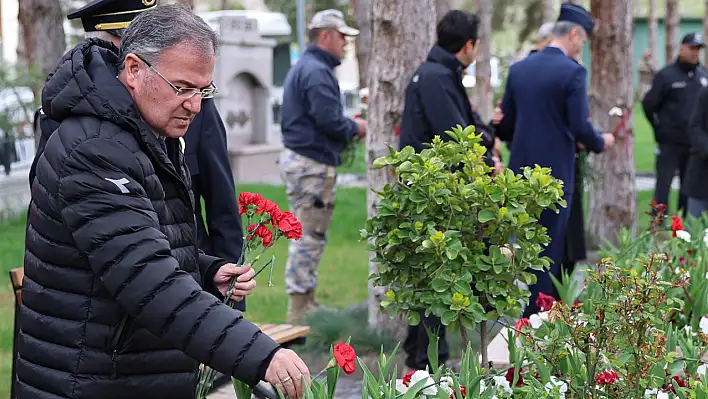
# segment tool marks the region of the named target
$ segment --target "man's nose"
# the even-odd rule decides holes
[[[186,100],[183,105],[186,109],[195,114],[197,114],[200,112],[201,104],[202,99],[199,93],[198,93],[191,97],[192,98]]]

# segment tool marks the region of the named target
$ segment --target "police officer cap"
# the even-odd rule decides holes
[[[95,0],[68,15],[68,19],[73,19],[80,18],[85,32],[100,31],[108,31],[113,32],[124,29],[128,26],[135,16],[142,12],[149,10],[157,6],[157,0]]]
[[[591,15],[581,5],[565,3],[561,5],[560,14],[557,21],[559,22],[564,21],[571,22],[580,25],[585,30],[588,35],[591,35],[594,29],[594,21]]]
[[[696,32],[692,32],[684,36],[681,43],[689,46],[698,47],[705,47],[705,43],[701,33]]]

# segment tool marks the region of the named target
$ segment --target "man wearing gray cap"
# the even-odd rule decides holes
[[[353,120],[344,116],[340,90],[334,70],[344,56],[348,36],[357,36],[359,31],[346,25],[342,12],[335,10],[325,10],[315,14],[310,25],[309,39],[311,43],[304,53],[301,60],[289,71],[284,84],[282,115],[282,130],[284,149],[279,161],[281,172],[291,209],[301,222],[304,235],[299,241],[291,241],[286,269],[286,288],[289,298],[286,320],[290,324],[318,306],[314,296],[317,283],[317,269],[326,241],[326,235],[331,219],[335,196],[336,168],[341,162],[341,153],[352,140],[366,136],[366,122],[359,119]]]

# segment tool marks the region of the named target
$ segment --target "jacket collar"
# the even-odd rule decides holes
[[[333,69],[341,64],[341,60],[338,59],[334,56],[328,52],[316,45],[310,45],[305,52],[305,54],[309,54],[313,56],[327,65]]]
[[[677,58],[675,62],[678,67],[685,72],[689,73],[690,72],[694,72],[700,64],[693,64],[681,61],[677,56]]]
[[[454,72],[461,74],[462,70],[464,69],[464,65],[452,54],[438,45],[434,45],[430,51],[427,58],[428,61],[437,63],[442,65]]]

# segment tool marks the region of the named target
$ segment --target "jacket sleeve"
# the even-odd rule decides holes
[[[113,298],[138,324],[198,361],[202,362],[225,374],[233,376],[249,384],[257,383],[264,363],[278,347],[276,343],[235,310],[221,303],[218,299],[204,291],[190,275],[181,269],[176,259],[171,256],[169,241],[161,230],[157,214],[144,188],[156,175],[145,176],[136,156],[119,142],[104,138],[93,138],[82,142],[67,155],[60,172],[58,199],[63,222],[70,230],[77,248],[87,257],[91,268]]]
[[[201,119],[199,152],[197,158],[202,183],[200,192],[205,202],[206,223],[208,230],[211,251],[210,255],[222,258],[231,263],[237,263],[240,259],[243,242],[243,234],[241,216],[239,215],[233,175],[231,169],[227,149],[226,132],[216,107],[213,101],[204,101],[201,112],[203,115]],[[214,273],[208,273],[207,277],[213,278]]]
[[[706,110],[708,110],[708,88],[702,88],[699,93],[697,101],[692,111],[688,131],[689,138],[692,152],[704,159],[708,158],[708,120],[706,117]]]
[[[467,127],[471,121],[467,121],[462,111],[457,104],[456,98],[460,96],[455,94],[452,87],[454,83],[449,79],[420,78],[418,92],[425,117],[435,135],[439,135],[443,141],[451,139],[445,132],[459,125],[463,128]]]
[[[650,88],[645,95],[642,101],[642,106],[646,117],[649,121],[655,131],[660,123],[658,116],[666,94],[666,84],[664,76],[664,73],[660,72],[655,74]]]
[[[313,119],[318,130],[330,136],[334,140],[346,142],[350,141],[358,132],[358,127],[354,121],[344,116],[343,110],[341,104],[341,96],[336,87],[336,82],[330,81],[328,76],[318,76],[313,73],[309,78],[310,82],[306,86],[305,95],[309,108],[308,113]]]
[[[585,147],[594,152],[599,153],[604,151],[604,139],[595,129],[592,124],[589,117],[590,111],[587,96],[587,73],[586,69],[582,67],[578,67],[568,83],[566,102],[567,119],[569,123],[569,128],[576,140],[585,145]]]

